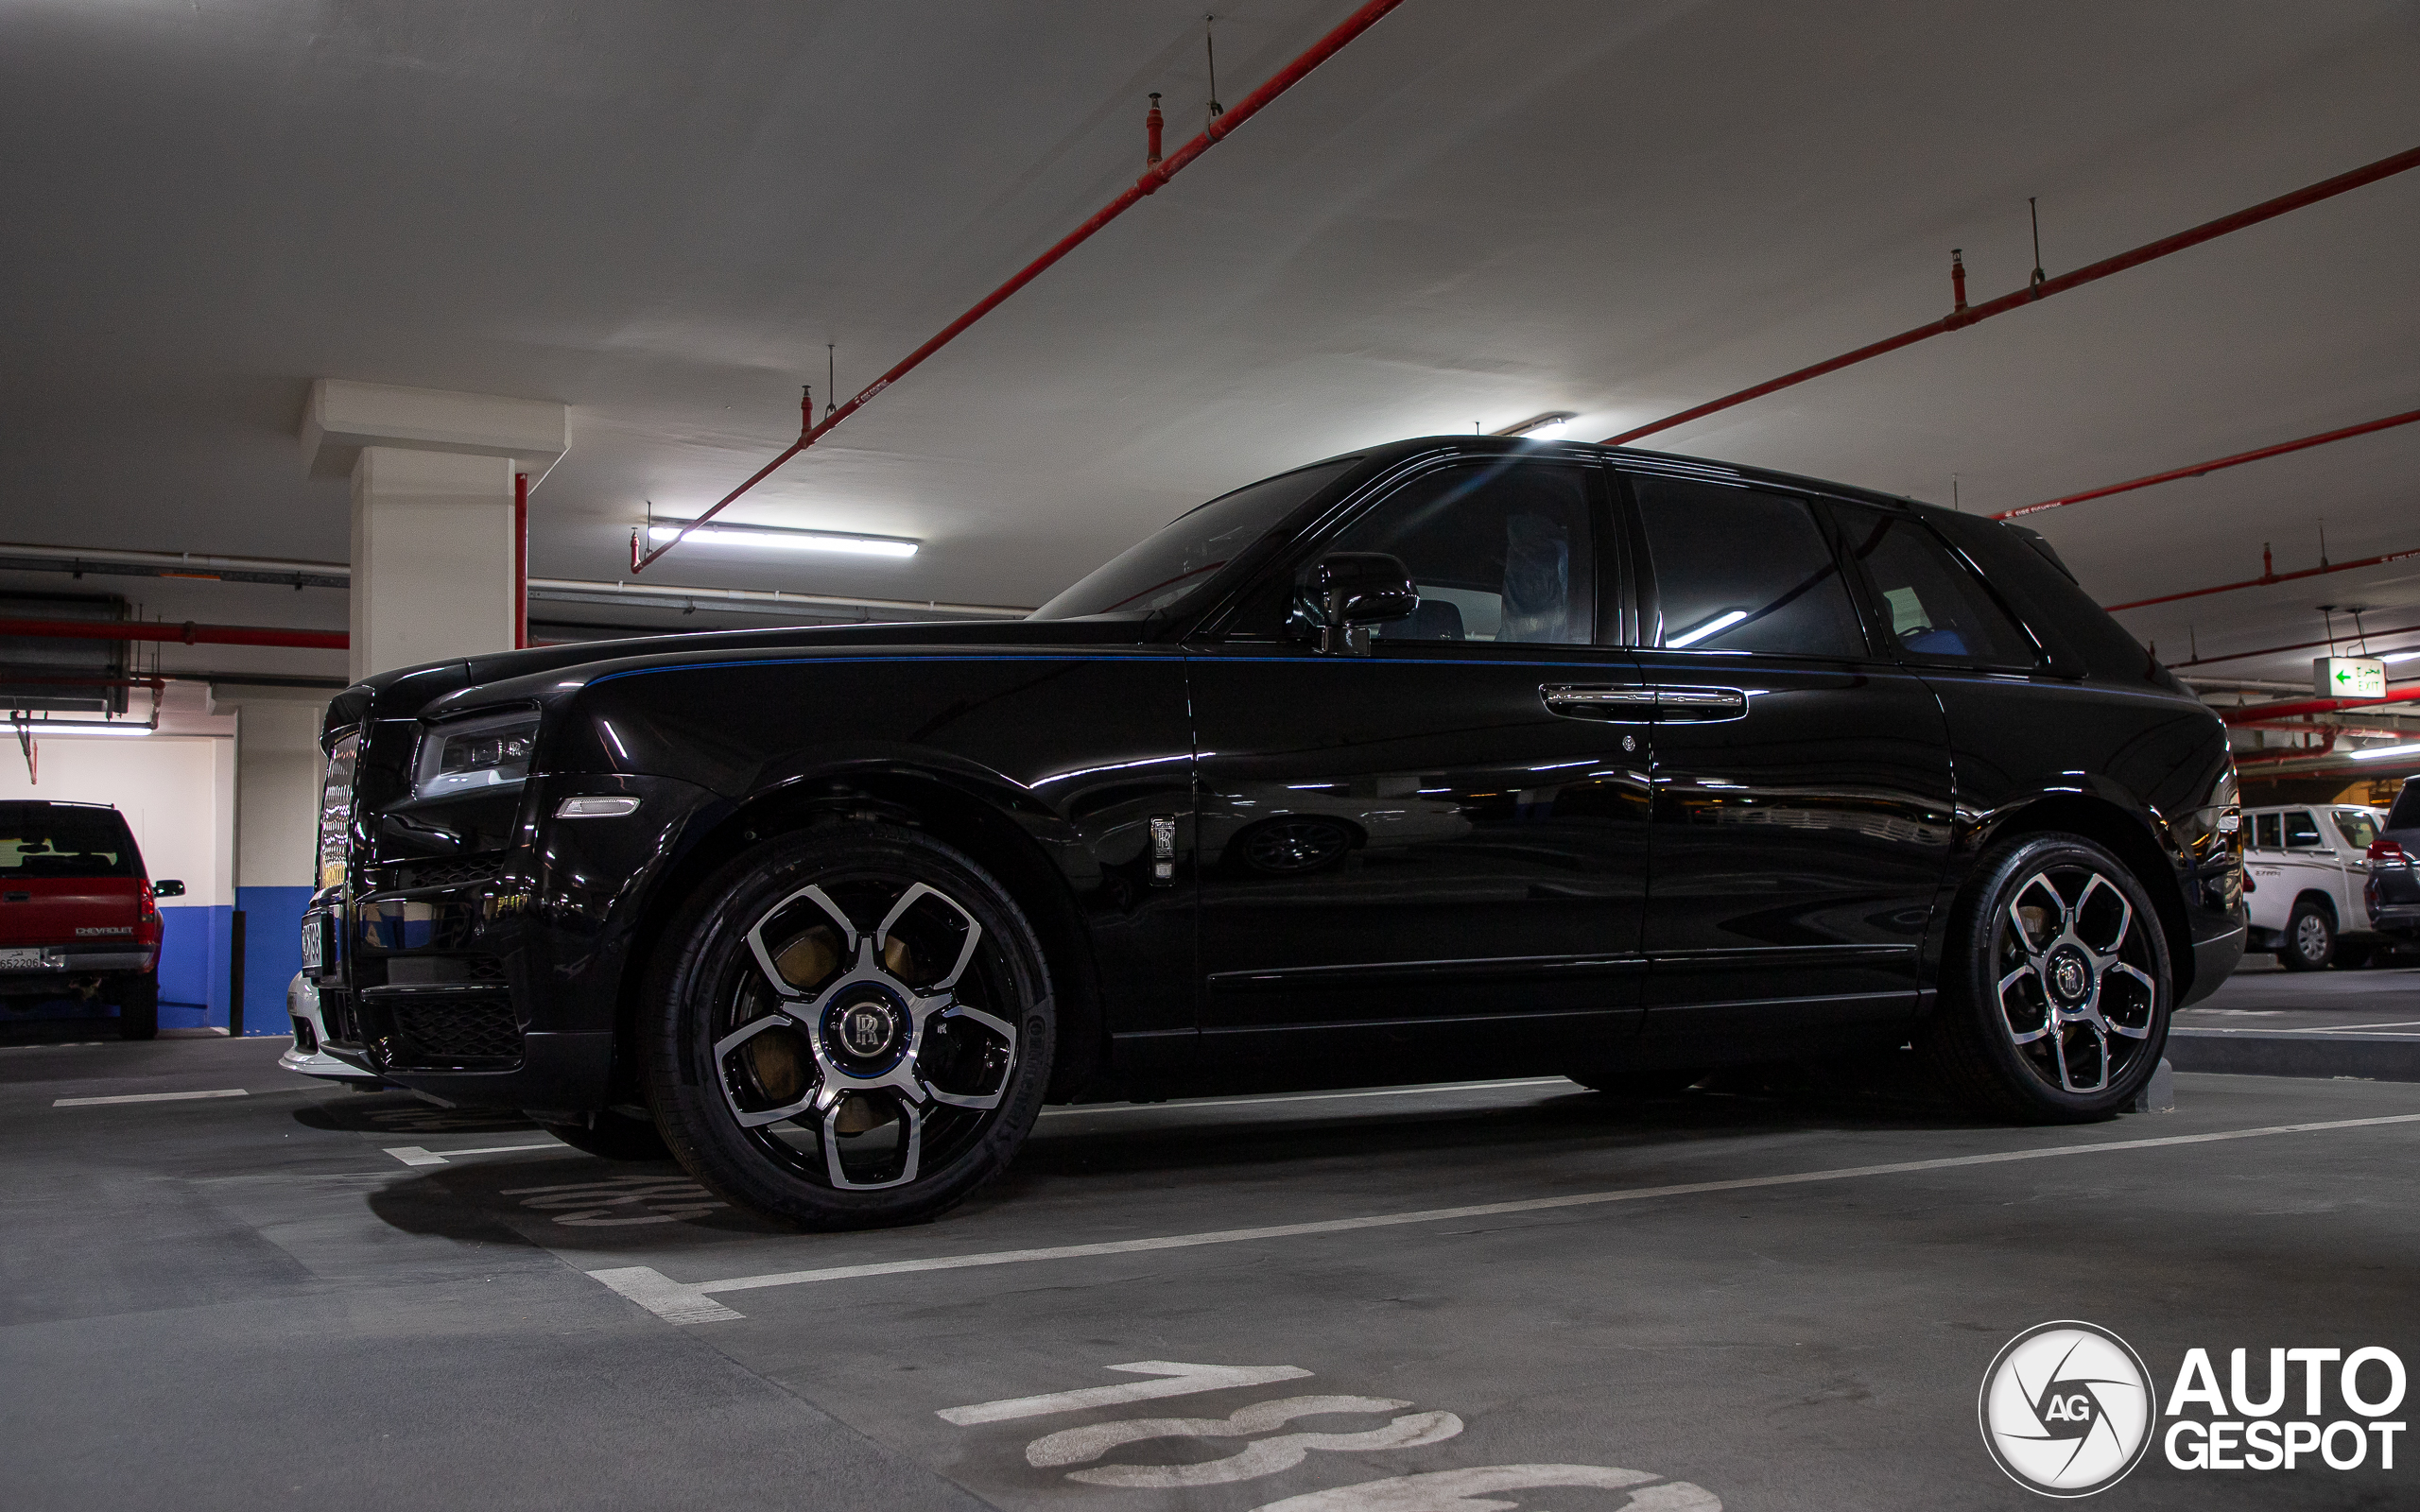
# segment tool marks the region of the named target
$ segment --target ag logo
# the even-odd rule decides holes
[[[2067,1499],[2090,1495],[2113,1486],[2135,1469],[2150,1448],[2156,1412],[2148,1371],[2135,1352],[2119,1337],[2087,1322],[2065,1321],[2041,1324],[2005,1345],[1986,1372],[1978,1404],[1982,1436],[1996,1464],[2018,1484],[2042,1494]]]

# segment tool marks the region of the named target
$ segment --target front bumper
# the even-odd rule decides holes
[[[628,1072],[616,1064],[616,1015],[638,918],[659,875],[675,861],[684,823],[714,802],[711,793],[677,781],[640,777],[537,778],[527,783],[515,844],[507,849],[441,857],[415,856],[387,847],[349,871],[358,891],[327,890],[314,900],[305,927],[319,930],[320,967],[310,974],[320,1012],[320,1050],[353,1070],[452,1104],[578,1113],[629,1098]],[[643,801],[631,816],[541,821],[568,796],[636,796]]]

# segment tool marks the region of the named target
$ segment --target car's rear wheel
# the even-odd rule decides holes
[[[1047,969],[1032,928],[1007,891],[967,855],[922,833],[890,824],[846,823],[782,837],[751,850],[717,872],[671,925],[648,983],[643,1041],[648,1097],[672,1155],[699,1180],[735,1203],[810,1229],[860,1228],[927,1219],[962,1200],[1006,1167],[1037,1117],[1052,1057],[1055,1025]]]
[[[126,979],[110,988],[109,997],[118,1007],[117,1022],[120,1039],[128,1040],[147,1040],[156,1039],[158,1032],[158,987],[156,975],[147,975],[139,978]]]
[[[2336,953],[2336,926],[2329,910],[2318,903],[2308,900],[2297,903],[2289,920],[2277,959],[2288,971],[2317,971],[2328,967]]]
[[[2112,1116],[2123,1110],[2155,1070],[2165,1044],[2172,1001],[2172,974],[2166,939],[2152,902],[2137,879],[2109,851],[2081,835],[2048,834],[2019,838],[1989,851],[1952,921],[1937,1008],[1919,1042],[1951,1091],[2001,1116],[2029,1123],[2082,1122]]]

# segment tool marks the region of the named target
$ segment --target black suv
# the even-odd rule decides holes
[[[2364,885],[2364,901],[2372,927],[2394,943],[2407,947],[2420,944],[2420,777],[2407,779],[2388,813],[2379,833],[2367,849],[2368,877]]]
[[[2041,540],[2017,528],[1835,485],[1673,455],[1458,437],[1399,442],[1286,472],[1195,508],[1020,621],[698,635],[500,654],[375,676],[331,705],[320,882],[304,939],[334,1056],[454,1102],[519,1108],[599,1153],[671,1153],[732,1201],[813,1228],[890,1223],[940,1211],[1002,1169],[1046,1102],[1556,1073],[1607,1091],[1685,1084],[1722,1065],[1895,1052],[1911,1040],[1958,1091],[2013,1120],[2093,1120],[2121,1109],[2156,1067],[2171,1012],[2223,981],[2244,944],[2234,774],[2221,724],[2084,594]]]

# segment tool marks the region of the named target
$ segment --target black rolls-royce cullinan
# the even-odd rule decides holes
[[[1686,1084],[1720,1066],[1917,1050],[1963,1097],[2010,1120],[2078,1121],[2118,1112],[2156,1068],[2172,1009],[2215,988],[2243,947],[2235,781],[2222,725],[2083,593],[2045,541],[2018,528],[1850,488],[1690,458],[1573,444],[1443,437],[1393,443],[1285,472],[1200,506],[1018,622],[874,626],[683,636],[505,653],[377,675],[331,704],[320,883],[303,942],[332,1056],[448,1102],[517,1108],[598,1154],[670,1153],[733,1202],[809,1228],[896,1223],[946,1209],[1004,1168],[1045,1103],[1556,1073],[1609,1093]]]

